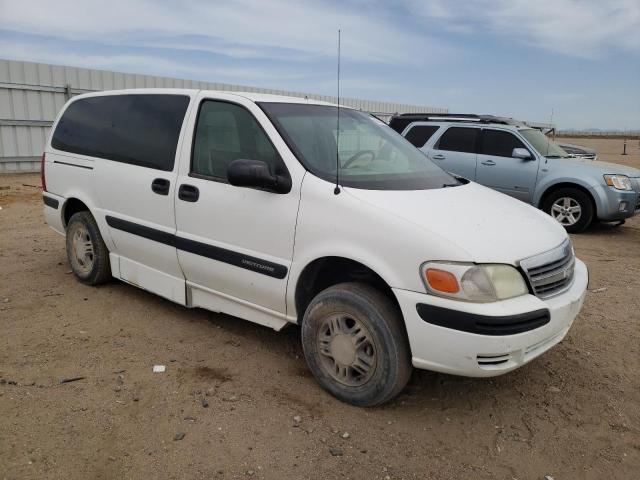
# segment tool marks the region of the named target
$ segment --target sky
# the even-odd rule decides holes
[[[295,0],[166,1],[136,0],[28,1],[0,0],[0,58],[148,74],[330,95],[336,95],[337,31],[342,30],[341,92],[343,96],[450,108],[449,112],[503,115],[531,121],[548,122],[551,118],[561,129],[640,129],[640,0]]]

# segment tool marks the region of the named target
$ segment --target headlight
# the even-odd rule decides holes
[[[437,262],[426,262],[421,267],[420,271],[422,279],[428,292],[440,296],[474,302],[493,302],[527,294],[528,289],[523,277],[517,269],[510,265],[498,264],[483,264],[479,265],[473,264]]]
[[[629,177],[622,175],[604,175],[605,182],[608,186],[612,186],[616,189],[621,190],[625,190],[629,191],[633,189]]]

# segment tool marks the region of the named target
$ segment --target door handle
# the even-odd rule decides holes
[[[151,188],[154,193],[161,195],[168,195],[170,186],[170,181],[166,179],[162,178],[157,178],[152,181]]]
[[[199,189],[194,186],[186,184],[182,184],[179,188],[178,195],[179,199],[189,202],[194,202],[198,201],[199,195]]]
[[[445,156],[441,154],[437,154],[432,157],[432,158],[436,160],[444,160],[445,158]]]
[[[487,160],[480,163],[484,164],[482,165],[493,166],[497,164],[493,161],[491,160]]]

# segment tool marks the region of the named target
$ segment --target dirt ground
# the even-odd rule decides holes
[[[393,402],[375,409],[354,408],[339,402],[320,389],[305,367],[296,326],[278,333],[235,318],[181,307],[116,280],[97,289],[81,285],[69,272],[62,238],[44,225],[38,175],[0,176],[0,466],[0,479],[107,479],[252,478],[277,479],[542,479],[546,474],[556,479],[640,479],[640,216],[615,229],[602,224],[572,238],[578,256],[589,265],[591,293],[566,340],[522,369],[494,379],[469,379],[416,370],[406,390]],[[634,142],[630,155],[622,158],[620,140],[597,140],[601,159],[640,166],[640,150]],[[151,373],[154,364],[166,365],[166,373]],[[340,448],[342,456],[332,456],[329,448]],[[61,379],[84,378],[61,385]],[[593,140],[573,142],[594,145]]]
[[[608,161],[625,164],[640,168],[640,140],[636,139],[632,139],[627,140],[627,145],[626,149],[627,155],[623,156],[622,153],[624,149],[624,141],[621,139],[604,139],[595,137],[591,138],[583,138],[557,137],[557,142],[562,143],[569,143],[583,146],[595,149],[598,154],[598,160]]]

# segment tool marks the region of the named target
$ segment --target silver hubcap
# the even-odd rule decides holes
[[[326,372],[337,381],[348,386],[359,386],[365,384],[374,373],[376,364],[376,350],[369,330],[358,320],[346,314],[335,314],[325,318],[321,325],[318,338],[318,350],[320,354],[320,363]]]
[[[90,235],[84,226],[77,226],[72,233],[72,250],[71,255],[77,269],[81,273],[86,273],[90,272],[93,266],[94,258],[94,250]]]
[[[570,226],[578,222],[581,216],[581,208],[578,202],[574,199],[570,197],[563,197],[556,200],[551,207],[551,214],[561,225]]]

